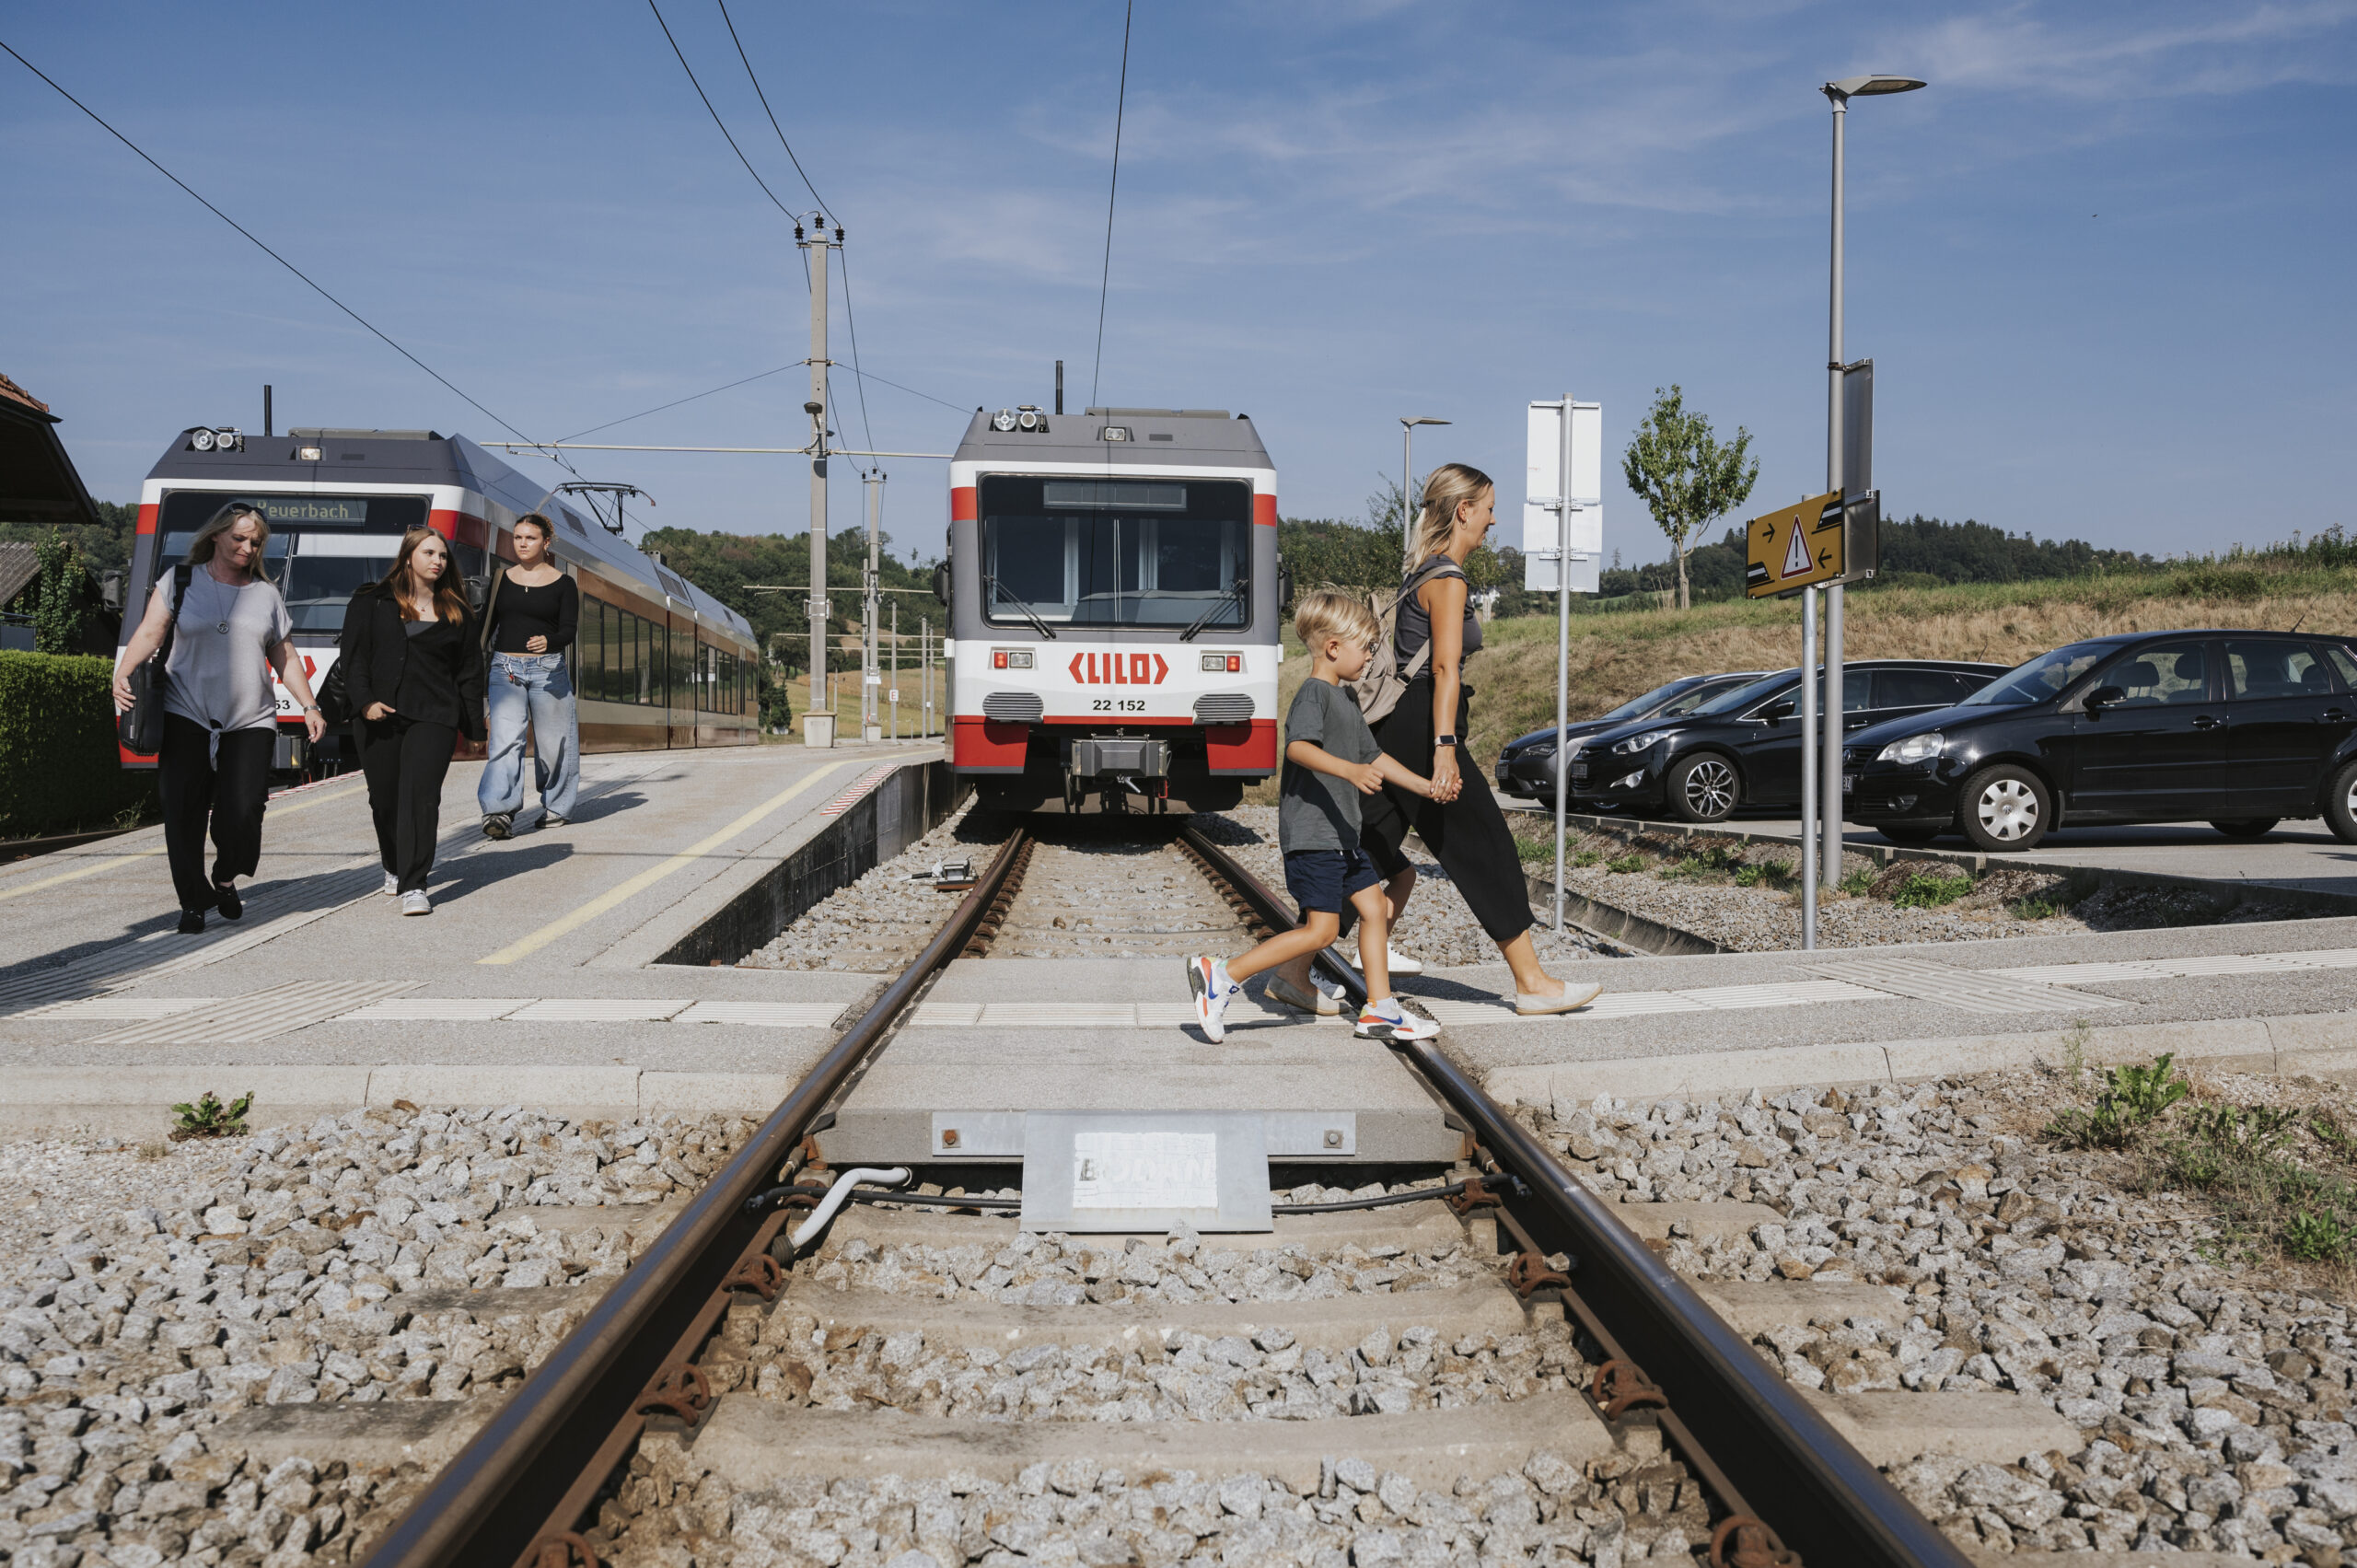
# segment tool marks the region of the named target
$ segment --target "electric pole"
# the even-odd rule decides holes
[[[866,555],[864,582],[862,739],[871,742],[882,738],[877,694],[881,681],[877,649],[878,621],[880,499],[884,477],[879,470],[864,475],[866,491]]]
[[[828,398],[828,287],[830,249],[842,245],[842,230],[837,226],[830,240],[823,216],[807,234],[801,223],[796,225],[796,245],[810,253],[810,400],[804,405],[815,426],[811,444],[809,639],[810,643],[809,701],[806,719],[806,744],[833,745],[833,715],[830,709],[826,680],[828,608],[826,564],[829,428]],[[827,716],[823,726],[813,721],[823,712]]]

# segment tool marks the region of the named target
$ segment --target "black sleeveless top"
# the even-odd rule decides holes
[[[1463,570],[1443,554],[1434,554],[1403,580],[1416,585],[1399,600],[1394,637],[1396,672],[1405,678],[1411,662],[1431,639],[1430,616],[1416,598],[1428,583],[1447,578],[1466,579]],[[1482,647],[1482,629],[1472,605],[1469,590],[1464,613],[1462,655],[1468,658]],[[1429,658],[1417,678],[1429,678]]]

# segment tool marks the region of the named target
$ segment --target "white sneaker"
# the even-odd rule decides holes
[[[1224,963],[1207,957],[1196,957],[1187,959],[1188,977],[1200,1024],[1210,1040],[1219,1043],[1225,1040],[1224,1015],[1230,1001],[1242,991],[1242,987],[1227,979]]]
[[[1440,1027],[1431,1019],[1407,1013],[1396,998],[1387,998],[1381,1002],[1367,1005],[1359,1015],[1353,1031],[1358,1038],[1387,1041],[1429,1040],[1437,1036]]]
[[[1395,948],[1387,946],[1387,966],[1390,974],[1422,974],[1424,967],[1421,959],[1401,953]],[[1329,950],[1341,957],[1354,970],[1363,968],[1354,944],[1346,946],[1338,943]]]
[[[397,896],[400,891],[398,874],[389,871],[385,873],[383,885],[380,890],[383,896]]]
[[[415,889],[401,894],[401,912],[405,916],[421,916],[432,913],[432,907],[427,893],[423,889]]]

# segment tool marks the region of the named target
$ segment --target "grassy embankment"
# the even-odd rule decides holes
[[[1850,658],[1937,657],[2014,664],[2066,642],[2116,633],[2187,628],[2304,628],[2332,634],[2357,632],[2357,568],[2262,562],[2255,564],[2193,563],[2153,573],[2019,583],[1852,590],[1846,598],[1844,649]],[[1800,653],[1796,601],[1715,602],[1687,610],[1574,616],[1570,633],[1570,711],[1575,719],[1603,712],[1680,673],[1793,666]],[[1470,748],[1485,775],[1505,742],[1553,721],[1557,622],[1549,615],[1492,621],[1485,628],[1485,647],[1468,668],[1475,694]],[[1280,695],[1281,714],[1307,671],[1307,661],[1288,630]],[[1274,803],[1274,781],[1248,793],[1248,802]]]

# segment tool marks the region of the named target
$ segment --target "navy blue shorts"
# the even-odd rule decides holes
[[[1355,844],[1345,850],[1324,849],[1286,852],[1283,858],[1287,889],[1305,917],[1313,911],[1340,914],[1353,894],[1381,881],[1370,857]]]

